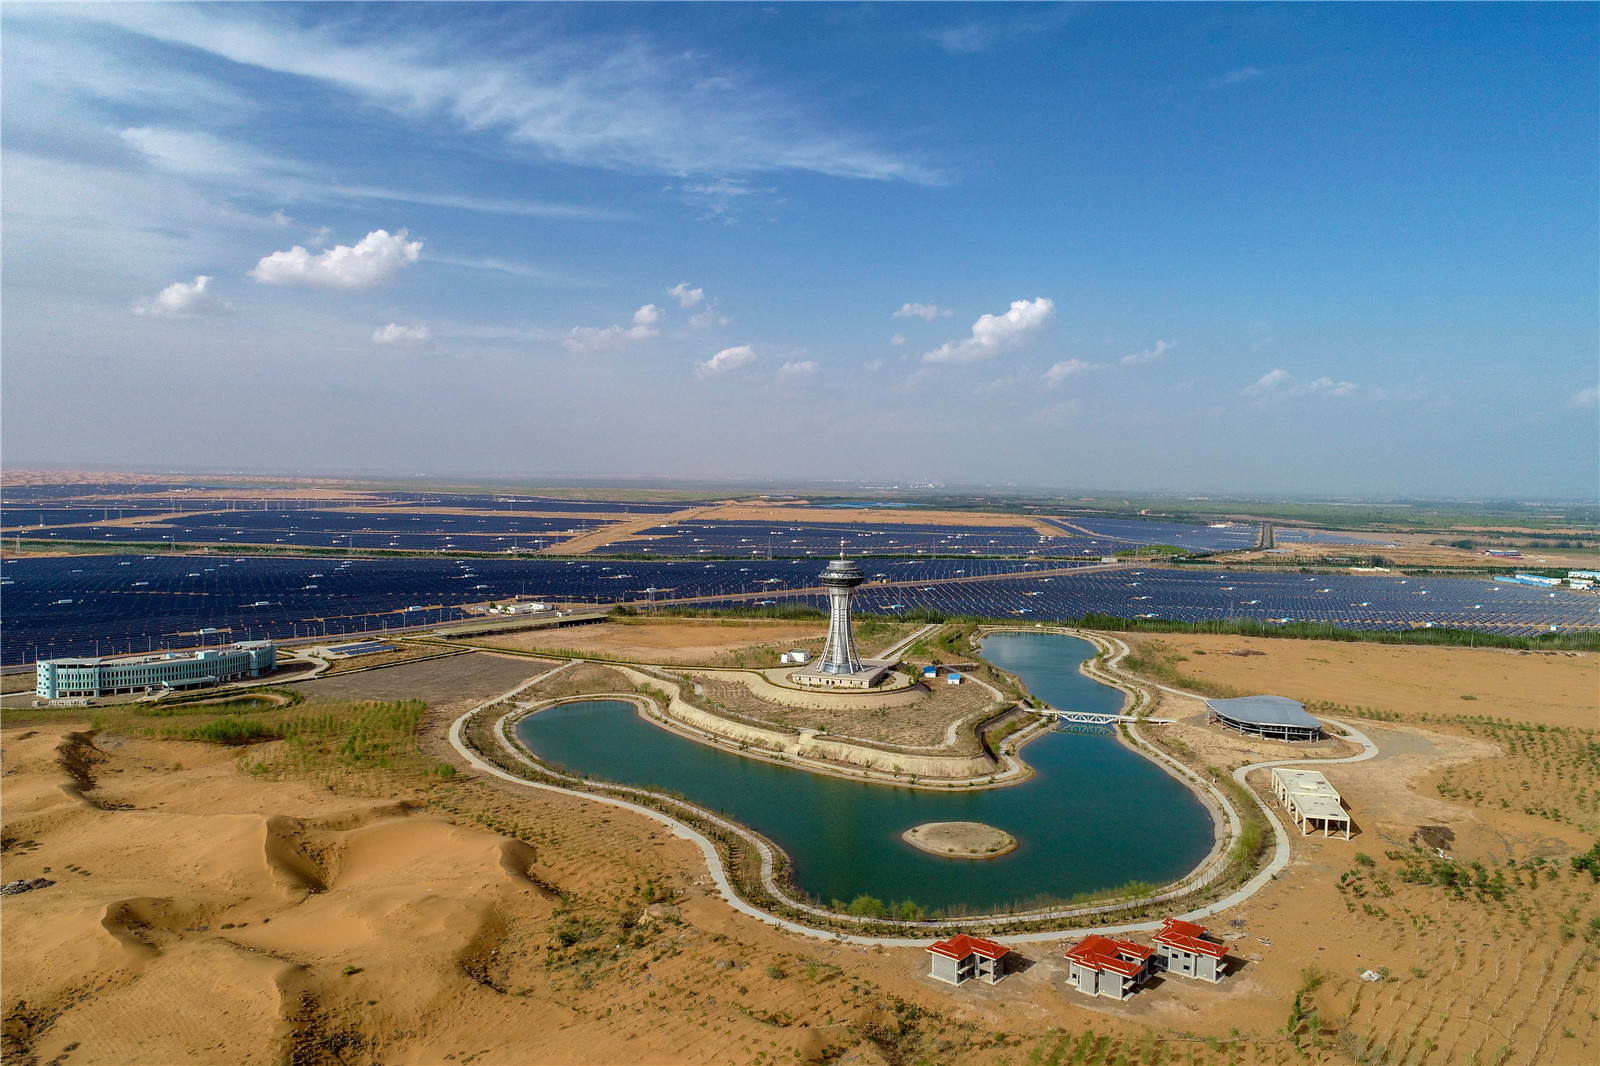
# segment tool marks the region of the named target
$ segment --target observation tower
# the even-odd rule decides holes
[[[830,602],[830,621],[828,637],[823,651],[816,663],[816,670],[832,674],[854,674],[862,671],[862,664],[854,644],[851,620],[851,602],[854,589],[865,581],[864,573],[856,563],[842,557],[829,562],[820,577],[820,583],[827,589]]]
[[[819,577],[820,584],[827,590],[830,602],[830,620],[828,636],[822,654],[810,665],[790,675],[793,680],[803,685],[842,688],[871,688],[883,680],[893,663],[861,659],[855,646],[851,622],[851,603],[854,590],[865,581],[864,573],[856,563],[843,557],[841,544],[841,558],[830,561]]]

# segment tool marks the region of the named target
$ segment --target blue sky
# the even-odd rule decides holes
[[[3,443],[6,465],[327,472],[867,480],[1167,491],[1585,498],[1600,484],[1599,49],[1596,5],[134,5],[7,5],[3,10]]]

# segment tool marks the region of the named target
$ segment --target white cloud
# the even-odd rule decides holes
[[[1291,380],[1291,376],[1287,371],[1280,369],[1273,369],[1243,390],[1245,395],[1267,395],[1275,393],[1281,389]]]
[[[1055,363],[1042,375],[1042,379],[1053,387],[1075,376],[1091,370],[1098,369],[1098,365],[1073,358]]]
[[[1576,393],[1568,401],[1566,406],[1571,409],[1578,409],[1597,406],[1600,402],[1600,386],[1591,386]]]
[[[889,343],[893,346],[902,346],[906,343],[906,339],[903,335],[896,333],[890,339]]]
[[[870,372],[875,372],[882,368],[884,362],[882,358],[876,358],[865,363],[864,368]]]
[[[1014,301],[1003,315],[984,314],[974,323],[970,337],[957,342],[950,342],[923,355],[923,362],[970,362],[986,358],[1027,341],[1048,326],[1055,316],[1053,300],[1042,298]]]
[[[303,285],[320,288],[348,290],[368,288],[391,282],[403,267],[417,261],[422,247],[422,241],[406,241],[407,231],[403,229],[392,235],[381,229],[370,233],[354,246],[337,245],[321,253],[312,254],[299,244],[287,251],[273,253],[260,260],[249,276],[262,283],[280,285]]]
[[[700,288],[691,288],[687,282],[681,282],[666,292],[678,300],[680,308],[688,309],[699,305],[705,298],[704,290]]]
[[[1306,382],[1296,382],[1291,374],[1280,368],[1268,372],[1242,391],[1244,395],[1272,399],[1284,399],[1312,395],[1320,395],[1338,397],[1348,396],[1358,391],[1359,387],[1356,383],[1341,381],[1325,376]]]
[[[892,318],[920,318],[926,321],[931,321],[938,317],[949,317],[953,312],[949,309],[941,309],[938,305],[907,302],[901,308],[893,313]]]
[[[1262,75],[1263,71],[1253,66],[1248,66],[1226,73],[1221,79],[1221,83],[1225,85],[1238,84],[1254,79]]]
[[[758,356],[749,344],[720,350],[708,360],[696,363],[695,372],[696,376],[702,379],[723,374],[735,370],[756,360]]]
[[[331,227],[325,225],[318,228],[308,239],[308,244],[312,247],[320,248],[325,247],[331,236]]]
[[[226,314],[232,311],[232,304],[214,297],[208,290],[213,276],[199,275],[192,283],[175,282],[167,286],[154,298],[136,303],[133,308],[134,313],[142,316],[164,318],[186,318],[204,314]]]
[[[654,326],[662,316],[662,310],[654,304],[646,304],[637,310],[632,317],[633,326],[627,327],[614,325],[603,328],[587,327],[574,327],[563,340],[564,346],[570,351],[578,353],[617,349],[633,341],[648,339],[659,336],[659,331]]]
[[[815,373],[818,368],[814,360],[784,362],[778,371],[776,377],[779,382],[792,380],[809,376]]]
[[[292,223],[293,218],[280,209],[272,212],[268,217],[268,221],[275,226],[279,228],[285,228]]]
[[[409,326],[392,323],[374,332],[371,339],[373,344],[413,347],[423,347],[430,346],[432,342],[431,329],[425,324]]]
[[[1330,377],[1324,376],[1296,388],[1295,394],[1317,393],[1334,396],[1347,396],[1357,391],[1358,386],[1354,383],[1346,381],[1336,381]]]
[[[682,282],[668,290],[668,294],[676,298],[681,308],[685,310],[700,307],[699,311],[689,317],[690,328],[701,329],[717,325],[727,325],[733,320],[723,315],[715,308],[715,301],[707,300],[703,288],[691,288],[688,283]]]
[[[1159,339],[1153,348],[1130,354],[1121,358],[1120,363],[1124,366],[1140,365],[1157,361],[1163,358],[1166,352],[1170,351],[1175,345]]]

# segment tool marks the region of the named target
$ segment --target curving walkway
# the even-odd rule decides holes
[[[923,946],[931,937],[957,923],[927,922],[928,935],[913,938],[858,935],[819,929],[773,915],[748,903],[734,890],[715,844],[694,828],[658,810],[617,797],[529,780],[482,760],[463,740],[464,725],[475,715],[584,660],[571,660],[465,712],[453,722],[448,733],[451,746],[474,770],[518,786],[562,794],[628,810],[666,825],[675,836],[697,844],[723,900],[737,911],[776,928],[812,938],[868,946]],[[1131,651],[1124,641],[1101,634],[1052,627],[1052,631],[1082,638],[1107,653],[1102,665],[1085,663],[1085,670],[1130,694],[1134,710],[1150,702],[1144,684],[1193,699],[1198,695],[1120,674],[1120,662]],[[1252,790],[1251,794],[1274,831],[1275,845],[1272,860],[1238,890],[1221,899],[1177,916],[1186,920],[1200,920],[1247,901],[1287,866],[1291,856],[1290,837],[1273,811]],[[789,898],[774,879],[775,860],[771,847],[740,825],[695,808],[695,815],[738,835],[759,853],[763,888],[790,907],[830,921],[866,925],[875,919],[836,914]],[[1152,747],[1131,724],[1128,728],[1145,754],[1213,799],[1226,817],[1232,840],[1240,831],[1239,816],[1223,794],[1193,771]],[[1156,930],[1160,920],[1110,925],[1085,924],[1072,929],[991,935],[991,939],[1010,945],[1059,941],[1086,931],[1113,934]],[[996,926],[1109,915],[1128,906],[1125,902],[1092,907],[1018,915],[977,916],[964,919],[962,924]],[[1239,767],[1233,779],[1248,789],[1247,776],[1256,770],[1289,763],[1297,766],[1363,761],[1378,754],[1377,745],[1349,723],[1335,718],[1364,749],[1360,754],[1336,759],[1271,760]],[[1172,888],[1139,901],[1146,905],[1190,894],[1209,885],[1226,867],[1224,842],[1220,844],[1193,875]],[[531,704],[523,705],[497,720],[492,729],[502,747],[517,760],[551,774],[510,743],[502,729],[510,718],[526,713]],[[609,790],[663,799],[645,789],[608,785]],[[629,695],[630,700],[655,701]]]
[[[1224,898],[1180,916],[1188,921],[1213,915],[1244,902],[1277,876],[1289,863],[1291,856],[1290,839],[1282,823],[1270,806],[1257,797],[1255,801],[1274,830],[1275,845],[1273,857],[1267,865],[1235,892]],[[1248,789],[1247,776],[1256,770],[1283,765],[1302,766],[1356,762],[1368,760],[1376,756],[1379,749],[1365,734],[1344,719],[1328,719],[1338,723],[1364,749],[1361,753],[1341,758],[1272,760],[1245,765],[1235,770],[1232,776],[1237,783]],[[1117,638],[1101,637],[1114,652],[1105,659],[1108,669],[1120,671],[1120,662],[1131,651],[1126,643]],[[1204,700],[1200,695],[1141,679],[1140,683],[1180,696]],[[1232,822],[1233,833],[1238,833],[1238,823]],[[1088,640],[1089,634],[1073,633]]]

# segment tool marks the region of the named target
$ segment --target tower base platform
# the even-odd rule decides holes
[[[820,669],[819,661],[801,669],[792,672],[789,676],[792,681],[804,686],[864,690],[880,684],[895,664],[890,661],[862,659],[860,670],[847,673],[829,673]]]

